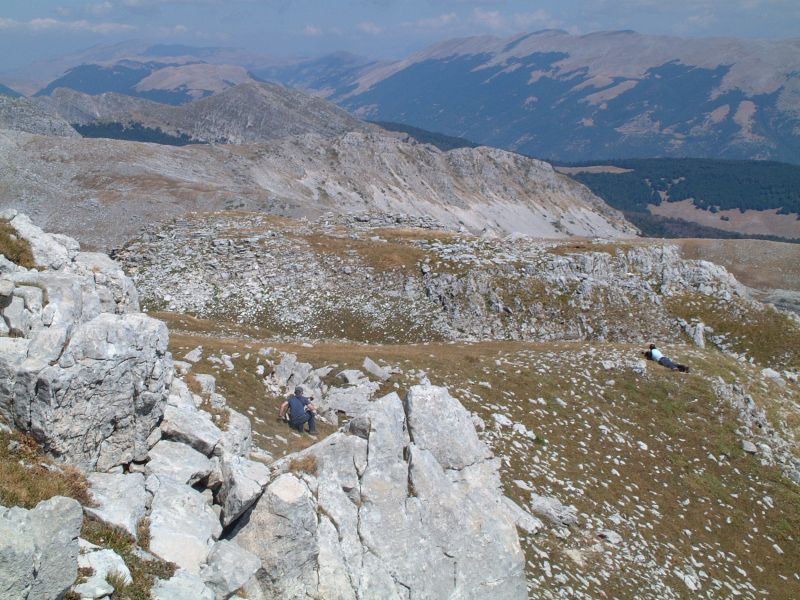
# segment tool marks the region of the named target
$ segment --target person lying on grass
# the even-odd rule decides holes
[[[315,414],[316,408],[313,404],[310,398],[303,396],[303,387],[297,386],[294,391],[294,395],[285,400],[281,405],[279,415],[281,419],[286,419],[288,409],[288,422],[291,427],[301,432],[304,430],[304,425],[308,422],[308,433],[311,435],[316,435],[316,429]]]
[[[690,370],[688,366],[676,363],[667,357],[657,348],[655,344],[650,344],[649,349],[644,354],[647,359],[652,360],[670,369],[688,373]]]

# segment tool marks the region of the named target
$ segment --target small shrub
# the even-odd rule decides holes
[[[139,522],[137,526],[137,531],[138,545],[145,550],[149,551],[150,545],[150,521],[148,517],[143,517]]]
[[[316,475],[318,468],[318,462],[316,456],[309,454],[304,456],[291,459],[288,468],[293,473],[303,472],[312,475]]]
[[[8,221],[0,220],[0,253],[16,264],[28,268],[36,268],[36,266],[30,246],[28,242],[18,237],[15,230]]]

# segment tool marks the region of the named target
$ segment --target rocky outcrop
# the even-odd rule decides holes
[[[197,314],[209,318],[235,313],[240,322],[257,326],[267,321],[284,335],[403,343],[448,339],[484,339],[537,340],[575,339],[643,342],[653,337],[677,339],[684,332],[665,308],[665,301],[678,294],[698,294],[725,301],[744,299],[748,291],[725,269],[707,261],[683,260],[676,246],[656,242],[616,243],[600,240],[566,244],[513,235],[503,239],[442,232],[373,229],[371,223],[352,222],[280,223],[221,214],[198,220],[181,220],[171,226],[153,230],[118,253],[119,259],[131,269],[147,306]],[[395,258],[395,265],[387,267],[372,256]],[[252,233],[244,239],[234,233],[248,226]],[[302,384],[310,372],[292,375]]]
[[[0,506],[0,600],[35,600],[43,598],[61,598],[78,576],[78,539],[82,522],[82,511],[79,503],[70,498],[56,497],[39,504],[29,511],[19,507],[7,508]]]
[[[726,384],[721,378],[714,383],[714,390],[718,397],[728,403],[735,412],[739,422],[736,432],[741,440],[742,448],[746,453],[755,455],[762,465],[777,466],[782,471],[786,478],[800,485],[800,458],[793,452],[794,444],[785,438],[793,439],[794,435],[792,431],[780,431],[770,422],[766,410],[757,404],[753,397],[741,383]],[[763,369],[774,374],[779,375],[771,369]],[[763,376],[770,377],[769,372]]]
[[[467,411],[442,388],[419,386],[412,388],[405,404],[395,393],[371,403],[361,419],[367,426],[338,432],[299,455],[288,457],[275,465],[276,476],[267,487],[262,497],[229,537],[261,558],[262,566],[245,588],[250,597],[317,598],[405,597],[526,598],[524,561],[513,521],[504,507],[496,463],[478,440]]]
[[[4,295],[0,300],[5,336],[0,338],[0,415],[21,430],[28,431],[55,457],[85,469],[104,471],[137,460],[144,461],[148,450],[147,438],[160,419],[172,377],[171,357],[167,351],[167,330],[164,324],[140,313],[136,290],[117,264],[101,254],[81,253],[75,240],[42,232],[27,217],[12,212],[3,214],[22,239],[28,241],[39,270],[29,270],[7,262],[0,273]]]

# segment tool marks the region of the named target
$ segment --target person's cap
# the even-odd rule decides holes
[[[649,348],[651,349],[651,350],[656,348],[656,345],[654,344],[650,344]]]
[[[294,393],[296,395],[302,395],[303,391],[303,389],[301,386],[297,386],[296,388],[295,386]]]

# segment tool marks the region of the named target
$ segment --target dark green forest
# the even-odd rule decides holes
[[[463,138],[443,134],[422,129],[401,123],[382,121],[373,121],[373,123],[389,131],[395,131],[407,134],[419,142],[433,145],[443,151],[448,151],[453,149],[465,147],[472,148],[478,147],[480,145]]]
[[[633,171],[619,174],[603,173],[580,173],[572,177],[588,186],[592,191],[614,207],[624,211],[645,212],[648,204],[661,204],[660,192],[666,193],[671,202],[693,198],[696,206],[714,212],[719,210],[738,209],[742,211],[778,209],[783,214],[800,213],[800,166],[771,161],[739,161],[683,158],[685,159],[632,159],[601,161],[564,165],[569,166],[612,165]]]
[[[159,128],[150,128],[137,123],[128,124],[116,122],[92,123],[84,125],[76,124],[71,125],[83,136],[90,138],[103,138],[152,143],[177,146],[199,143],[185,134],[176,135],[165,132]]]

